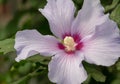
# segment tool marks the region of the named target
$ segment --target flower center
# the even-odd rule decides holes
[[[81,51],[84,46],[83,42],[81,42],[81,39],[79,35],[75,34],[74,35],[70,36],[72,35],[67,36],[69,35],[65,35],[63,39],[59,44],[58,42],[58,48],[65,51],[66,53],[71,54],[75,53],[77,51]]]
[[[64,47],[65,45],[65,49],[67,52],[71,51],[75,51],[76,47],[75,49],[76,44],[73,37],[69,36],[66,36],[63,41]]]

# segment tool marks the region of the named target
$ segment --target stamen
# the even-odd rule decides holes
[[[68,36],[67,35],[64,39],[63,44],[64,42],[65,50],[68,51],[74,51],[75,49],[75,44],[76,44],[73,38],[74,37]]]
[[[66,53],[71,54],[76,53],[74,52],[82,49],[84,45],[83,42],[80,42],[80,37],[79,36],[75,34],[76,35],[70,36],[65,36],[63,40],[62,39],[61,43],[58,43],[59,50],[60,49],[61,49],[65,51]]]

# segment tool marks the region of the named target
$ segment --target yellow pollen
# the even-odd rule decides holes
[[[65,37],[63,43],[64,41],[64,46],[66,47],[65,50],[68,51],[74,51],[75,49],[75,44],[77,43],[75,43],[73,38],[71,36],[67,36]]]

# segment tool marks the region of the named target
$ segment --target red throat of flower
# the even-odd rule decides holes
[[[66,53],[71,54],[78,50],[81,50],[83,46],[83,44],[84,43],[80,42],[80,38],[79,35],[74,35],[72,36],[65,36],[62,42],[60,43],[58,43],[59,50],[60,49],[61,49],[65,51]]]

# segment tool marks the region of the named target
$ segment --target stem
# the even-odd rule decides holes
[[[26,80],[32,77],[36,76],[40,74],[41,73],[36,71],[41,70],[41,67],[37,68],[36,70],[31,73],[30,73],[27,75],[16,81],[10,84],[17,84],[21,83],[21,82]],[[46,68],[42,69],[43,70]]]

